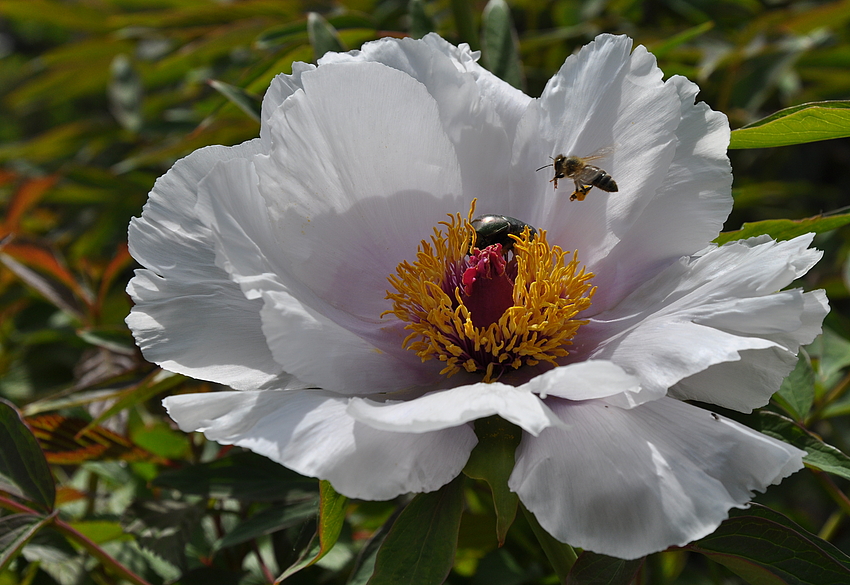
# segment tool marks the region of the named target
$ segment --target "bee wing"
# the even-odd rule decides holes
[[[608,146],[599,149],[588,155],[583,157],[580,157],[583,162],[589,162],[607,157],[615,151],[615,146]]]

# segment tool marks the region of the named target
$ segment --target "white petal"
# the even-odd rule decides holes
[[[198,184],[218,161],[253,156],[259,145],[258,140],[234,148],[212,147],[201,149],[176,163],[170,171],[156,182],[141,218],[132,220],[129,230],[130,253],[148,270],[139,270],[126,288],[136,304],[126,320],[146,358],[171,371],[240,388],[255,388],[270,383],[280,383],[286,376],[272,357],[262,333],[260,319],[261,301],[246,299],[224,270],[216,266],[209,216],[195,212]]]
[[[270,121],[275,110],[288,98],[298,90],[304,88],[300,77],[305,72],[314,70],[317,66],[301,62],[292,62],[292,75],[284,74],[279,74],[272,81],[264,96],[262,104],[260,135],[267,151],[271,145],[271,134]]]
[[[423,363],[412,351],[399,356],[381,351],[367,341],[338,326],[322,315],[309,309],[286,292],[268,291],[264,293],[265,304],[262,312],[263,330],[275,358],[285,369],[307,382],[344,394],[369,394],[398,391],[413,386],[426,386],[445,380],[439,373],[442,363],[435,360]],[[387,332],[388,340],[396,340],[399,353],[404,335],[401,331],[397,335]]]
[[[373,327],[372,338],[384,344],[378,348],[368,339],[357,336],[344,327],[351,324],[362,330],[364,325],[347,313],[318,299],[299,282],[277,273],[273,259],[285,255],[288,251],[280,244],[270,221],[265,202],[257,188],[257,176],[250,160],[233,160],[220,163],[200,183],[198,208],[214,216],[213,231],[218,264],[228,272],[232,280],[240,284],[245,295],[251,299],[261,298],[263,305],[260,315],[267,343],[275,359],[283,368],[305,382],[335,392],[350,394],[389,392],[413,385],[422,385],[441,379],[438,365],[422,367],[420,358],[402,348],[401,341],[407,334],[403,332],[393,333],[391,324]],[[297,297],[310,300],[317,310],[299,301]]]
[[[609,231],[617,235],[617,242],[600,261],[591,268],[598,277],[593,280],[597,288],[592,311],[597,312],[614,305],[637,286],[679,257],[696,252],[717,236],[732,207],[731,189],[732,173],[726,151],[729,140],[729,125],[725,115],[712,110],[703,102],[693,103],[699,87],[681,77],[673,77],[664,84],[677,89],[681,103],[681,121],[676,129],[677,148],[662,183],[652,197],[644,197],[621,208],[611,208]]]
[[[433,33],[418,41],[409,38],[401,39],[386,38],[364,44],[361,50],[344,53],[329,53],[319,60],[319,64],[361,61],[376,61],[404,72],[424,84],[437,101],[441,111],[441,118],[448,134],[454,137],[456,145],[461,145],[466,140],[479,140],[478,147],[486,146],[486,136],[476,136],[466,124],[458,126],[459,110],[466,110],[465,117],[482,107],[491,108],[498,114],[500,125],[508,137],[508,147],[513,140],[517,124],[532,98],[500,79],[477,63],[480,53],[471,51],[468,45],[455,46]],[[478,167],[485,167],[496,172],[500,172],[496,161],[490,160],[479,147]],[[477,92],[467,86],[471,79],[477,86]],[[482,123],[485,112],[477,112]],[[480,124],[477,130],[486,130]],[[469,144],[466,150],[475,150]]]
[[[628,404],[630,397],[640,391],[639,379],[628,374],[621,368],[612,362],[601,360],[590,360],[558,367],[536,377],[521,387],[537,394],[544,398],[554,396],[571,400],[586,400],[622,396],[624,403]]]
[[[528,390],[499,383],[480,383],[435,392],[408,401],[379,403],[368,399],[352,398],[347,412],[357,420],[374,428],[389,431],[426,432],[454,427],[487,416],[498,415],[535,435],[551,425],[560,423],[539,398]]]
[[[551,407],[571,428],[549,428],[536,438],[525,436],[517,452],[517,463],[508,484],[551,535],[562,541],[588,550],[627,559],[637,558],[675,545],[680,546],[713,532],[732,507],[744,507],[756,490],[761,490],[802,468],[802,451],[711,413],[667,397],[626,411],[600,402],[560,403]]]
[[[304,90],[295,93],[272,114],[272,136],[275,146],[269,156],[255,157],[261,192],[266,201],[278,246],[275,254],[264,251],[285,286],[304,303],[325,314],[335,311],[351,316],[345,327],[365,334],[387,324],[379,316],[391,306],[386,299],[387,279],[401,261],[414,257],[418,245],[447,214],[465,210],[469,202],[462,202],[460,174],[454,149],[440,125],[436,104],[423,85],[398,71],[376,63],[329,64],[301,75]]]
[[[515,216],[549,232],[549,241],[568,250],[579,250],[579,258],[596,276],[593,283],[599,287],[588,315],[610,308],[637,285],[680,256],[698,251],[716,236],[731,207],[731,170],[726,154],[730,131],[724,115],[710,110],[704,103],[694,104],[697,87],[677,77],[664,82],[653,57],[641,46],[632,51],[630,38],[602,35],[569,59],[548,84],[538,103],[529,108],[519,127],[511,178],[513,199],[526,202],[525,210],[515,210]],[[574,186],[569,178],[561,180],[557,192],[552,189],[552,168],[535,171],[558,154],[585,156],[605,147],[614,147],[614,153],[593,164],[607,171],[617,181],[619,192],[608,194],[594,188],[584,202],[568,200]]]
[[[580,329],[572,359],[609,359],[641,379],[643,400],[663,395],[669,387],[714,365],[745,359],[740,367],[725,368],[726,376],[740,376],[737,384],[725,387],[708,378],[694,378],[678,387],[678,394],[745,411],[764,404],[793,366],[799,346],[812,341],[828,308],[823,294],[796,290],[775,292],[805,273],[820,256],[818,250],[807,250],[811,235],[784,242],[760,238],[707,249],[697,256],[683,259],[640,287],[616,307],[595,317]]]
[[[377,430],[357,422],[346,413],[347,399],[322,391],[283,391],[267,390],[252,392],[222,392],[173,396],[163,401],[169,413],[184,431],[200,431],[213,441],[244,447],[269,458],[299,473],[330,481],[338,492],[350,497],[371,500],[390,499],[404,493],[433,491],[446,484],[459,474],[477,440],[471,428],[467,425],[430,433],[397,433]]]
[[[697,400],[748,413],[754,408],[767,404],[773,392],[779,388],[783,380],[797,364],[795,346],[810,344],[820,332],[823,319],[830,309],[824,291],[820,290],[802,294],[803,304],[800,327],[792,332],[792,339],[779,342],[782,347],[759,351],[740,351],[740,360],[713,365],[706,370],[685,378],[670,389],[669,395],[684,400]],[[783,331],[773,337],[779,339],[787,336]],[[789,291],[792,295],[800,295],[800,291]]]

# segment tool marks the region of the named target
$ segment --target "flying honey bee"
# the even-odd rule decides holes
[[[554,183],[554,189],[558,188],[558,180],[566,177],[574,179],[575,190],[570,197],[571,201],[577,200],[583,201],[588,193],[594,186],[606,192],[618,192],[618,186],[611,176],[604,170],[587,163],[606,157],[613,152],[613,147],[605,147],[585,157],[558,155],[552,159],[553,163],[539,168],[538,171],[548,167],[554,167],[554,177],[549,181]]]

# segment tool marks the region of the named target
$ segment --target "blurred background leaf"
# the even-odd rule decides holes
[[[0,378],[0,396],[17,405],[34,431],[43,463],[26,471],[40,488],[0,486],[0,498],[17,505],[56,506],[67,525],[150,583],[270,584],[289,567],[300,566],[286,583],[366,583],[375,571],[396,571],[386,552],[401,538],[395,529],[430,499],[360,502],[320,496],[319,485],[261,457],[179,432],[167,418],[159,400],[170,393],[215,391],[214,385],[162,372],[142,359],[124,322],[131,305],[124,288],[136,266],[126,248],[128,219],[139,215],[153,182],[180,157],[208,144],[235,144],[258,135],[260,99],[275,75],[291,72],[293,61],[313,62],[328,50],[349,50],[380,37],[421,37],[431,31],[482,52],[481,62],[508,82],[535,97],[568,56],[600,32],[625,33],[653,51],[666,77],[683,74],[700,85],[699,98],[730,117],[735,206],[718,243],[763,234],[782,239],[813,231],[825,258],[796,286],[827,289],[832,309],[826,328],[763,413],[752,418],[721,412],[807,449],[809,471],[798,473],[757,499],[788,516],[783,535],[809,541],[808,558],[834,560],[850,549],[848,456],[850,449],[850,213],[850,123],[846,115],[850,89],[850,0],[757,1],[633,0],[337,0],[3,0],[0,4]],[[463,508],[454,560],[444,557],[449,583],[475,585],[554,583],[558,579],[628,579],[634,569],[641,584],[733,584],[786,577],[726,568],[721,556],[754,542],[730,535],[742,520],[734,516],[713,541],[650,556],[641,563],[613,563],[545,539],[532,517],[515,515],[510,493],[493,494],[488,483],[505,470],[478,466],[459,493]],[[46,515],[7,508],[0,520],[1,584],[119,583],[107,560],[49,525]],[[319,550],[314,537],[323,532],[337,543],[310,567]],[[335,502],[332,525],[322,525],[318,505]],[[777,518],[759,517],[750,524],[766,527]],[[16,440],[26,440],[18,414],[17,429]],[[755,567],[768,556],[742,560]]]

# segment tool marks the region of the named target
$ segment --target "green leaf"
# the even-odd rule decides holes
[[[809,353],[818,358],[817,373],[820,383],[826,386],[832,386],[841,375],[843,370],[850,365],[850,341],[829,328],[824,328],[823,334],[817,338],[809,348]]]
[[[728,518],[713,534],[685,547],[691,550],[700,553],[725,566],[749,582],[757,584],[821,585],[827,583],[850,583],[850,558],[829,543],[806,531],[786,517],[765,507],[754,504],[748,510],[733,510]]]
[[[215,545],[215,549],[222,549],[249,541],[254,539],[301,523],[315,517],[318,511],[318,499],[312,499],[305,502],[274,505],[263,509],[240,523],[228,533]]]
[[[459,477],[435,492],[417,495],[399,516],[387,535],[378,553],[373,574],[367,585],[438,585],[444,582],[450,572],[455,554],[463,505],[463,476]]]
[[[0,518],[0,573],[4,572],[10,562],[15,558],[34,535],[46,524],[50,521],[49,517],[30,514],[11,514]]]
[[[150,551],[174,567],[187,568],[186,546],[204,514],[204,506],[180,501],[163,499],[154,501],[135,501],[128,511],[126,520],[126,531],[137,536],[137,542],[143,550]]]
[[[378,553],[389,531],[394,524],[401,510],[399,509],[373,534],[369,540],[363,547],[356,558],[354,567],[348,580],[346,585],[366,585],[373,574]]]
[[[823,101],[808,103],[784,109],[732,132],[729,149],[764,148],[806,143],[850,136],[850,101]]]
[[[811,408],[815,395],[815,375],[807,353],[801,349],[796,367],[786,378],[777,392],[774,398],[784,409],[798,421],[802,421],[806,416]]]
[[[335,28],[320,15],[314,12],[309,12],[307,28],[310,43],[313,48],[316,60],[322,57],[328,51],[340,52],[346,51]]]
[[[344,524],[348,499],[334,490],[330,482],[323,479],[320,483],[319,529],[319,536],[322,547],[322,556],[332,548],[338,538]]]
[[[241,88],[218,80],[210,80],[207,83],[254,120],[259,122],[261,117],[262,103],[262,98]]]
[[[451,0],[452,13],[454,17],[456,30],[460,41],[468,43],[471,49],[476,50],[480,49],[475,25],[475,9],[471,0]]]
[[[34,503],[39,507],[49,511],[53,509],[55,498],[55,484],[44,454],[31,431],[24,423],[15,408],[4,400],[0,400],[0,445],[4,445],[0,450],[0,488]]]
[[[316,563],[326,555],[335,545],[344,524],[348,500],[345,496],[336,493],[329,481],[321,480],[320,485],[320,492],[319,515],[317,532],[310,544],[300,558],[279,577],[276,582],[282,581],[297,572]]]
[[[238,452],[232,455],[211,462],[189,466],[179,470],[162,473],[152,482],[154,486],[172,488],[187,494],[216,498],[231,498],[252,501],[280,501],[290,490],[316,491],[316,480],[305,478],[266,458],[249,452]]]
[[[680,46],[687,43],[713,29],[716,24],[712,21],[707,21],[672,36],[657,44],[654,44],[649,47],[653,55],[659,60]]]
[[[86,426],[84,432],[102,423],[117,414],[134,406],[145,402],[155,396],[171,389],[186,380],[184,376],[163,370],[158,370],[144,379],[138,386],[132,386],[123,391],[119,397],[113,403]]]
[[[89,520],[83,521],[69,522],[69,526],[96,544],[101,544],[124,538],[130,539],[130,536],[125,536],[125,531],[121,524],[117,521],[97,520]]]
[[[541,547],[546,555],[557,575],[560,582],[565,582],[571,570],[577,559],[577,555],[571,546],[557,540],[542,528],[534,515],[523,506],[521,506],[522,511]]]
[[[408,4],[408,12],[410,20],[409,32],[412,37],[417,39],[421,38],[434,30],[434,24],[432,20],[428,15],[425,8],[425,0],[410,0]]]
[[[765,434],[784,441],[806,451],[807,455],[803,458],[804,464],[822,471],[850,479],[850,458],[838,449],[825,443],[821,440],[790,420],[778,414],[767,411],[760,411],[756,419],[757,428]]]
[[[471,454],[463,472],[470,478],[483,480],[487,482],[492,492],[497,519],[497,536],[500,546],[504,543],[507,532],[515,519],[519,497],[508,488],[507,481],[513,469],[515,461],[515,452],[521,438],[521,432],[519,428],[497,416],[476,420],[475,431],[479,441]]]
[[[579,555],[566,580],[566,585],[628,585],[633,582],[645,559],[625,560],[585,551]]]
[[[114,57],[111,63],[108,90],[110,109],[113,115],[122,127],[132,132],[140,131],[143,122],[142,115],[142,83],[129,57],[123,54],[119,54]]]
[[[482,52],[487,68],[498,77],[518,88],[522,88],[522,69],[518,49],[518,41],[508,4],[503,0],[490,0],[484,10],[482,17]]]
[[[842,227],[850,223],[850,214],[819,216],[798,220],[779,219],[775,220],[768,220],[750,223],[744,223],[742,229],[735,231],[723,232],[713,241],[720,245],[732,241],[762,235],[768,235],[779,241],[786,240],[811,232],[822,233]]]

